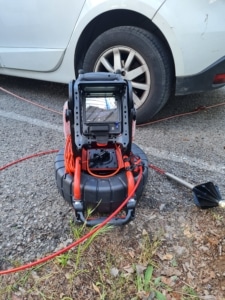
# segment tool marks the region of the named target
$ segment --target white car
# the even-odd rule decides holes
[[[181,95],[204,91],[223,86],[225,82],[225,0],[219,0],[57,0],[18,0],[14,1],[0,0],[0,74],[10,75],[58,82],[67,83],[76,77],[80,68],[86,71],[103,71],[112,72],[120,70],[125,79],[131,80],[133,88],[133,96],[137,110],[138,122],[146,122],[160,110],[172,94]]]

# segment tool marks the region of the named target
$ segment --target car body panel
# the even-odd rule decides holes
[[[72,0],[57,1],[57,6],[54,0],[50,0],[46,1],[42,0],[24,0],[12,1],[0,0],[0,7],[4,7],[4,11],[0,10],[0,48],[1,66],[5,68],[36,71],[51,72],[56,70],[63,58],[63,56],[72,35],[73,30],[85,0],[74,1]]]
[[[172,51],[175,64],[176,76],[188,76],[201,72],[225,56],[225,1],[221,0],[199,0],[197,1],[183,0],[179,2],[175,0],[168,0],[165,5],[162,6],[159,11],[153,19],[153,21],[161,31],[165,37]]]
[[[190,76],[200,73],[221,59],[225,54],[225,0],[185,0],[179,1],[171,0],[75,0],[58,1],[56,6],[53,0],[46,1],[42,0],[22,0],[12,1],[0,0],[0,5],[5,9],[0,11],[0,74],[19,76],[32,78],[66,83],[75,78],[74,63],[74,57],[79,40],[87,25],[100,15],[115,9],[115,19],[117,9],[137,12],[149,19],[149,22],[153,22],[160,31],[169,45],[173,58],[176,78]],[[16,15],[16,23],[14,20],[14,30],[17,23],[19,30],[19,38],[14,35],[10,35],[11,18],[10,11]],[[20,32],[27,30],[29,22],[33,23],[30,27],[31,31],[25,34]],[[26,44],[19,41],[26,36]],[[23,8],[29,3],[25,14]],[[40,31],[43,37],[36,37]],[[24,19],[20,22],[20,13]],[[8,10],[8,16],[5,11],[6,6]],[[51,17],[47,19],[49,10]],[[40,25],[41,31],[35,27]],[[38,10],[38,16],[33,17]]]
[[[14,69],[35,71],[42,72],[52,72],[56,70],[62,61],[65,50],[63,49],[54,49],[32,48],[5,48],[1,52],[1,58],[2,64],[5,68]]]

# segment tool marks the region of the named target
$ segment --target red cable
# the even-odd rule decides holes
[[[2,166],[1,168],[0,166],[0,171],[1,171],[9,167],[24,161],[34,157],[42,156],[45,155],[58,152],[60,150],[50,150],[42,152],[41,152],[27,156],[19,159],[15,161],[14,161]]]
[[[6,270],[0,271],[0,275],[4,275],[17,272],[22,271],[26,269],[31,268],[35,266],[48,261],[62,254],[75,247],[87,239],[104,226],[114,217],[120,212],[127,203],[136,190],[141,180],[142,176],[142,168],[139,166],[140,173],[139,174],[138,179],[133,189],[127,197],[119,207],[108,217],[100,224],[85,235],[66,247],[50,255],[33,262],[23,265],[19,267]],[[48,154],[57,152],[59,150],[52,150],[43,152],[31,155],[10,163],[0,168],[0,170],[3,170],[15,164],[31,158],[34,157]]]
[[[158,167],[152,164],[149,164],[148,166],[153,169],[159,173],[164,175],[166,172]]]
[[[221,106],[225,105],[225,102],[224,102],[213,105],[207,106],[200,106],[195,109],[192,111],[184,113],[182,113],[167,117],[163,118],[153,121],[137,125],[135,126],[140,127],[141,127],[154,124],[160,122],[168,120],[175,118],[197,113],[202,110],[206,110],[212,108]],[[62,113],[46,107],[35,103],[32,101],[25,98],[19,96],[1,87],[0,86],[0,90],[15,97],[19,99],[27,102],[31,104],[46,110],[62,115]]]
[[[2,90],[4,92],[17,98],[24,101],[36,106],[41,108],[52,112],[58,114],[62,115],[62,113],[52,109],[46,107],[33,102],[33,101],[27,99],[19,96],[1,87],[0,86],[0,90]]]
[[[195,109],[192,111],[184,113],[177,114],[172,116],[163,118],[153,121],[150,122],[137,125],[137,127],[142,127],[147,125],[151,125],[156,123],[168,120],[178,117],[180,117],[197,113],[200,111],[209,109],[210,108],[218,107],[221,106],[225,105],[225,102],[221,102],[223,103],[214,104],[216,105],[204,106],[200,106]]]

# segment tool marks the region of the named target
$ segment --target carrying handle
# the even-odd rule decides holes
[[[133,219],[134,219],[135,213],[136,200],[132,198],[128,201],[128,202],[126,206],[126,216],[124,217],[115,217],[110,220],[107,224],[115,226],[119,226],[124,225],[128,223]],[[86,219],[83,212],[83,206],[81,201],[75,201],[73,202],[73,206],[74,208],[76,213],[77,221],[80,222],[84,223],[85,225],[90,227],[99,225],[100,224],[106,219],[108,218],[106,217],[102,217],[90,219]]]

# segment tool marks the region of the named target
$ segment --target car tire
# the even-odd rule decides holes
[[[173,71],[170,57],[163,42],[155,35],[145,30],[136,27],[126,26],[121,26],[106,31],[96,38],[89,48],[85,56],[83,63],[83,68],[84,72],[114,72],[119,70],[125,79],[131,80],[133,88],[133,98],[137,112],[137,123],[141,123],[148,122],[165,104],[169,98],[172,87],[172,77]]]

